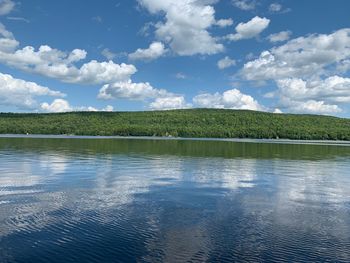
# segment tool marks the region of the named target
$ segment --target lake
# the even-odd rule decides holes
[[[309,145],[248,142],[192,140],[31,138],[0,138],[0,262],[217,262],[350,262],[350,147],[339,145]]]

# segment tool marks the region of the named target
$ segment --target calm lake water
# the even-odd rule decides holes
[[[0,262],[214,262],[350,262],[350,147],[343,146],[275,144],[217,141],[146,140],[118,139],[60,139],[0,138]]]

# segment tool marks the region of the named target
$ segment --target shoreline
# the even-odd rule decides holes
[[[330,140],[304,140],[282,139],[264,139],[242,138],[201,138],[179,137],[171,137],[149,136],[100,136],[60,135],[31,134],[0,134],[0,138],[10,138],[8,139],[17,138],[42,139],[80,139],[101,140],[106,139],[143,140],[168,140],[191,141],[221,141],[226,142],[249,143],[255,143],[278,144],[314,145],[343,146],[350,146],[350,141]]]

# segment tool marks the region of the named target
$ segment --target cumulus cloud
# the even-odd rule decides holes
[[[30,46],[19,49],[14,52],[6,52],[0,51],[0,62],[8,65],[28,72],[35,73],[48,77],[58,79],[63,82],[85,84],[100,84],[130,79],[128,78],[136,72],[135,66],[122,63],[121,65],[117,64],[112,61],[106,62],[99,62],[95,60],[85,63],[79,68],[74,65],[74,63],[86,58],[86,51],[78,49],[76,49],[69,53],[63,52],[45,45],[43,45],[37,50]]]
[[[247,62],[241,71],[241,75],[248,80],[276,80],[286,78],[304,78],[324,75],[331,66],[335,67],[344,61],[350,59],[350,28],[342,29],[330,34],[315,34],[290,40],[286,44],[276,47],[268,51],[263,51],[257,59]]]
[[[278,80],[277,81],[278,90],[277,91],[266,94],[266,97],[274,97],[278,98],[281,107],[287,109],[287,111],[300,113],[300,112],[325,114],[332,113],[336,113],[342,111],[338,104],[350,103],[350,78],[345,78],[338,76],[333,76],[325,79],[311,80],[307,81],[296,78],[290,78]]]
[[[257,4],[255,0],[232,0],[232,4],[236,7],[240,9],[245,11],[254,10],[256,8],[256,4]]]
[[[149,107],[154,110],[161,110],[180,109],[189,108],[193,105],[186,103],[184,96],[172,96],[170,97],[166,97],[158,98],[154,101],[152,103],[151,102]]]
[[[282,42],[288,40],[289,40],[290,37],[292,33],[291,31],[281,31],[281,32],[269,35],[267,38],[271,43]]]
[[[350,29],[341,29],[330,34],[314,34],[290,40],[285,44],[262,52],[259,58],[246,63],[240,73],[244,79],[252,81],[260,81],[275,80],[278,89],[265,95],[271,97],[277,98],[279,105],[284,111],[300,113],[302,112],[324,114],[341,112],[341,104],[350,103],[350,89],[349,78],[343,77],[337,74],[346,73],[348,69],[346,66],[350,58]]]
[[[70,52],[64,52],[46,45],[40,46],[38,50],[31,46],[27,46],[21,49],[17,49],[19,43],[15,39],[12,33],[6,30],[7,29],[0,23],[0,62],[9,66],[29,72],[39,74],[48,77],[57,79],[63,82],[85,84],[102,84],[128,80],[137,71],[135,66],[126,64],[117,64],[112,61],[104,62],[100,62],[92,60],[78,67],[75,65],[85,59],[87,54],[86,50],[76,49]]]
[[[216,24],[214,7],[210,5],[217,1],[197,0],[178,0],[180,1],[166,0],[161,1],[153,0],[139,0],[139,3],[151,13],[164,15],[165,21],[159,22],[155,25],[157,38],[167,43],[176,54],[184,56],[199,54],[206,55],[215,54],[224,50],[224,46],[217,42],[216,38],[211,35],[209,31],[210,27]]]
[[[236,63],[236,61],[227,56],[222,59],[218,61],[217,65],[219,69],[223,69],[228,68],[235,65]]]
[[[70,104],[67,100],[61,99],[56,99],[50,104],[46,102],[41,104],[40,106],[40,110],[45,112],[52,113],[70,112],[75,111],[90,111],[94,112],[99,111],[107,111],[109,112],[114,110],[113,106],[109,105],[102,109],[103,110],[99,110],[96,108],[91,106],[85,107],[87,106],[79,106],[75,107],[70,105]]]
[[[172,94],[163,89],[158,89],[154,88],[148,83],[134,83],[130,80],[126,82],[121,82],[109,84],[104,85],[99,92],[98,98],[103,99],[120,99],[141,100],[150,99],[160,97],[166,97]]]
[[[138,49],[134,52],[130,54],[128,56],[130,60],[144,60],[148,61],[156,59],[162,56],[166,53],[166,49],[163,43],[159,42],[154,42],[146,49]]]
[[[270,20],[266,18],[262,18],[258,16],[256,16],[249,21],[245,23],[239,23],[236,27],[236,33],[227,35],[225,38],[232,41],[237,41],[243,39],[248,39],[256,37],[269,26]]]
[[[69,104],[69,102],[63,99],[56,99],[50,104],[46,103],[42,103],[41,105],[41,109],[44,111],[49,112],[68,112],[73,110],[73,109]]]
[[[215,24],[218,26],[223,28],[224,27],[225,27],[233,25],[233,20],[231,19],[221,19],[217,20]]]
[[[201,108],[219,108],[236,109],[259,110],[264,110],[264,107],[259,104],[252,96],[244,94],[238,89],[232,89],[226,91],[221,94],[217,92],[213,94],[207,93],[202,94],[198,95],[193,98],[194,105]]]
[[[9,14],[14,8],[15,7],[15,3],[11,0],[0,0],[0,16]]]
[[[47,87],[41,86],[33,82],[28,82],[24,80],[14,78],[10,75],[0,73],[0,104],[3,105],[13,106],[22,109],[32,109],[37,106],[37,102],[36,98],[45,96],[58,97],[63,97],[66,95],[60,92],[52,90]]]
[[[157,89],[153,87],[148,83],[134,83],[131,81],[123,82],[104,85],[100,90],[98,98],[106,100],[119,99],[139,100],[148,101],[153,101],[149,104],[149,108],[156,110],[167,109],[173,109],[188,108],[192,105],[186,103],[184,96],[172,93],[166,90],[162,89]]]

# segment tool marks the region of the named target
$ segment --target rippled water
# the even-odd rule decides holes
[[[116,139],[112,140],[0,138],[0,262],[245,262],[307,262],[314,261],[350,262],[350,147],[338,146],[266,144],[211,141],[173,141]]]

